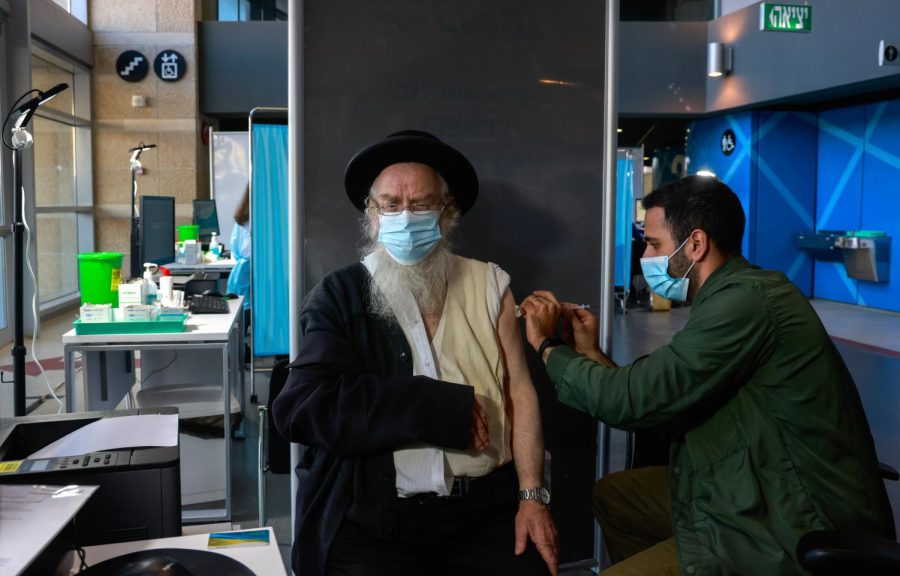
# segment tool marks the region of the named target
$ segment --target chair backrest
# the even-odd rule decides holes
[[[290,443],[280,435],[274,423],[273,418],[272,404],[285,385],[289,373],[288,366],[289,362],[287,358],[280,358],[273,367],[269,384],[269,395],[267,404],[268,434],[266,461],[270,472],[278,474],[285,474],[290,473]]]
[[[802,567],[816,576],[827,576],[849,574],[866,574],[872,576],[893,576],[900,573],[900,543],[896,542],[896,534],[892,534],[890,539],[850,532],[823,530],[804,534],[800,539],[797,546],[797,558]],[[900,474],[892,467],[879,462],[879,469],[884,479],[892,481],[900,480]],[[893,519],[890,525],[893,529]]]

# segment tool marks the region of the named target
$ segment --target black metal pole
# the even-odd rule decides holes
[[[135,278],[141,276],[141,264],[140,259],[138,221],[136,210],[136,176],[135,167],[131,166],[131,227],[130,250],[130,269],[129,273],[131,278]]]
[[[24,329],[23,325],[24,313],[24,237],[22,185],[21,149],[13,149],[14,191],[14,221],[13,226],[14,246],[14,346],[12,350],[14,365],[14,416],[25,416],[25,407],[26,384],[25,377],[25,363],[26,349],[24,343]]]

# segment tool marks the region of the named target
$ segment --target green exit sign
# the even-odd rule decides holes
[[[812,7],[807,5],[761,3],[760,8],[760,30],[769,31],[796,32],[812,32]]]

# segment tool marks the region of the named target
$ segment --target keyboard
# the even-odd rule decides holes
[[[189,306],[189,311],[194,314],[224,314],[229,312],[229,306],[227,300],[222,297],[216,296],[196,294],[192,296]]]

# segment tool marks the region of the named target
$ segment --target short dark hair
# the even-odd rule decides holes
[[[690,176],[663,186],[646,196],[642,202],[646,210],[660,206],[664,211],[666,224],[677,244],[682,243],[694,229],[702,229],[721,252],[728,256],[741,255],[741,246],[745,225],[745,215],[737,195],[725,184],[714,177],[704,176]]]

